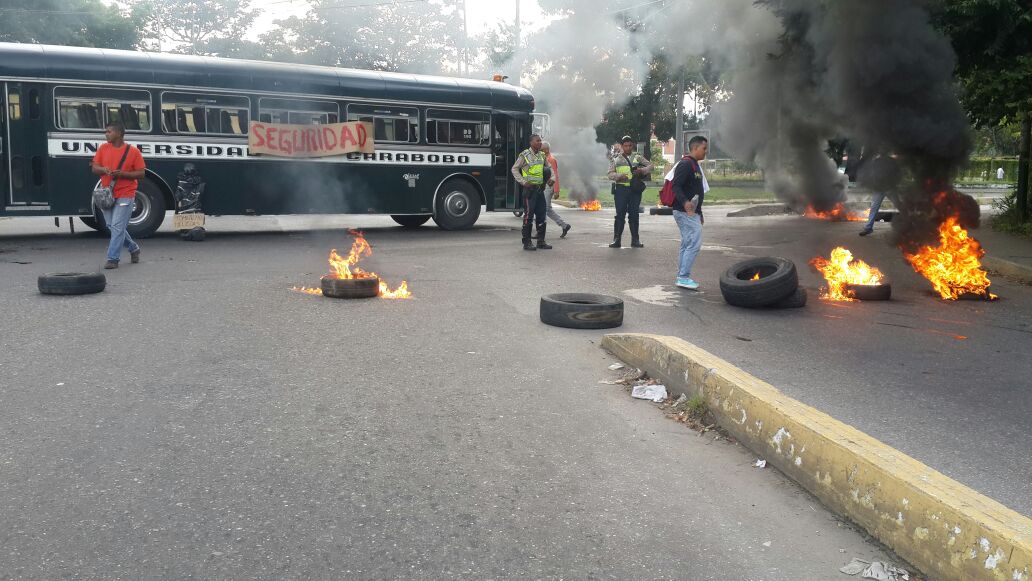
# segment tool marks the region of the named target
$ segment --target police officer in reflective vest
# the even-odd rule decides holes
[[[524,250],[549,249],[553,247],[545,242],[547,207],[545,196],[545,185],[552,185],[554,181],[551,176],[551,170],[547,163],[547,156],[541,151],[542,141],[539,135],[535,134],[530,137],[530,148],[520,153],[511,172],[522,188],[523,219],[522,238]],[[537,246],[532,245],[531,233],[533,224],[537,227]]]
[[[635,141],[629,136],[624,136],[621,141],[621,152],[611,160],[607,177],[613,182],[612,190],[616,209],[613,241],[609,246],[613,248],[620,248],[625,218],[630,227],[632,240],[631,244],[635,249],[644,247],[639,238],[639,210],[642,194],[645,188],[645,178],[651,175],[653,167],[649,161],[634,151]]]

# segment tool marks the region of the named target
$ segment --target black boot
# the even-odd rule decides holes
[[[624,221],[618,217],[614,222],[614,237],[613,242],[608,246],[611,248],[621,248],[621,243],[622,233],[624,229]]]
[[[639,216],[635,215],[630,218],[629,223],[629,227],[632,239],[631,246],[634,248],[642,248],[645,246],[640,242],[639,233],[638,217]]]
[[[552,249],[553,247],[545,242],[546,230],[547,229],[546,225],[542,225],[538,227],[537,232],[538,237],[537,240],[537,248],[546,250],[548,249]]]
[[[522,226],[522,238],[524,250],[537,250],[532,244],[531,234],[532,228],[532,224],[530,218],[525,216],[523,225]]]

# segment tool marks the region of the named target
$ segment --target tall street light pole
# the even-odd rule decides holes
[[[515,18],[515,33],[514,31],[515,40],[513,64],[515,68],[515,73],[513,77],[515,84],[519,86],[521,79],[521,63],[519,55],[521,44],[521,28],[520,5],[520,0],[515,0],[515,7],[516,11]]]

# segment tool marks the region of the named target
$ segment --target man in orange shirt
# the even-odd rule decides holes
[[[140,247],[131,237],[127,231],[127,226],[133,210],[138,183],[144,176],[145,165],[141,152],[135,147],[124,142],[125,126],[117,121],[106,125],[105,136],[107,142],[101,145],[91,163],[92,172],[101,177],[102,186],[109,186],[112,180],[116,180],[114,190],[115,206],[110,209],[102,210],[104,221],[110,232],[111,237],[108,249],[105,269],[117,268],[123,246],[129,251],[132,263],[139,263]]]
[[[552,175],[554,182],[551,193],[550,191],[546,197],[547,205],[547,217],[553,220],[561,229],[561,233],[560,238],[565,238],[572,226],[564,221],[558,213],[553,209],[552,200],[558,198],[560,194],[560,188],[557,161],[550,151],[550,144],[543,141],[541,150],[547,156],[546,160],[551,169]]]

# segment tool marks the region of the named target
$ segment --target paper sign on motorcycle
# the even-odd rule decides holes
[[[342,155],[355,152],[366,153],[374,153],[373,127],[371,123],[363,122],[350,122],[321,125],[276,124],[251,121],[249,125],[248,154],[298,158],[306,158]]]

